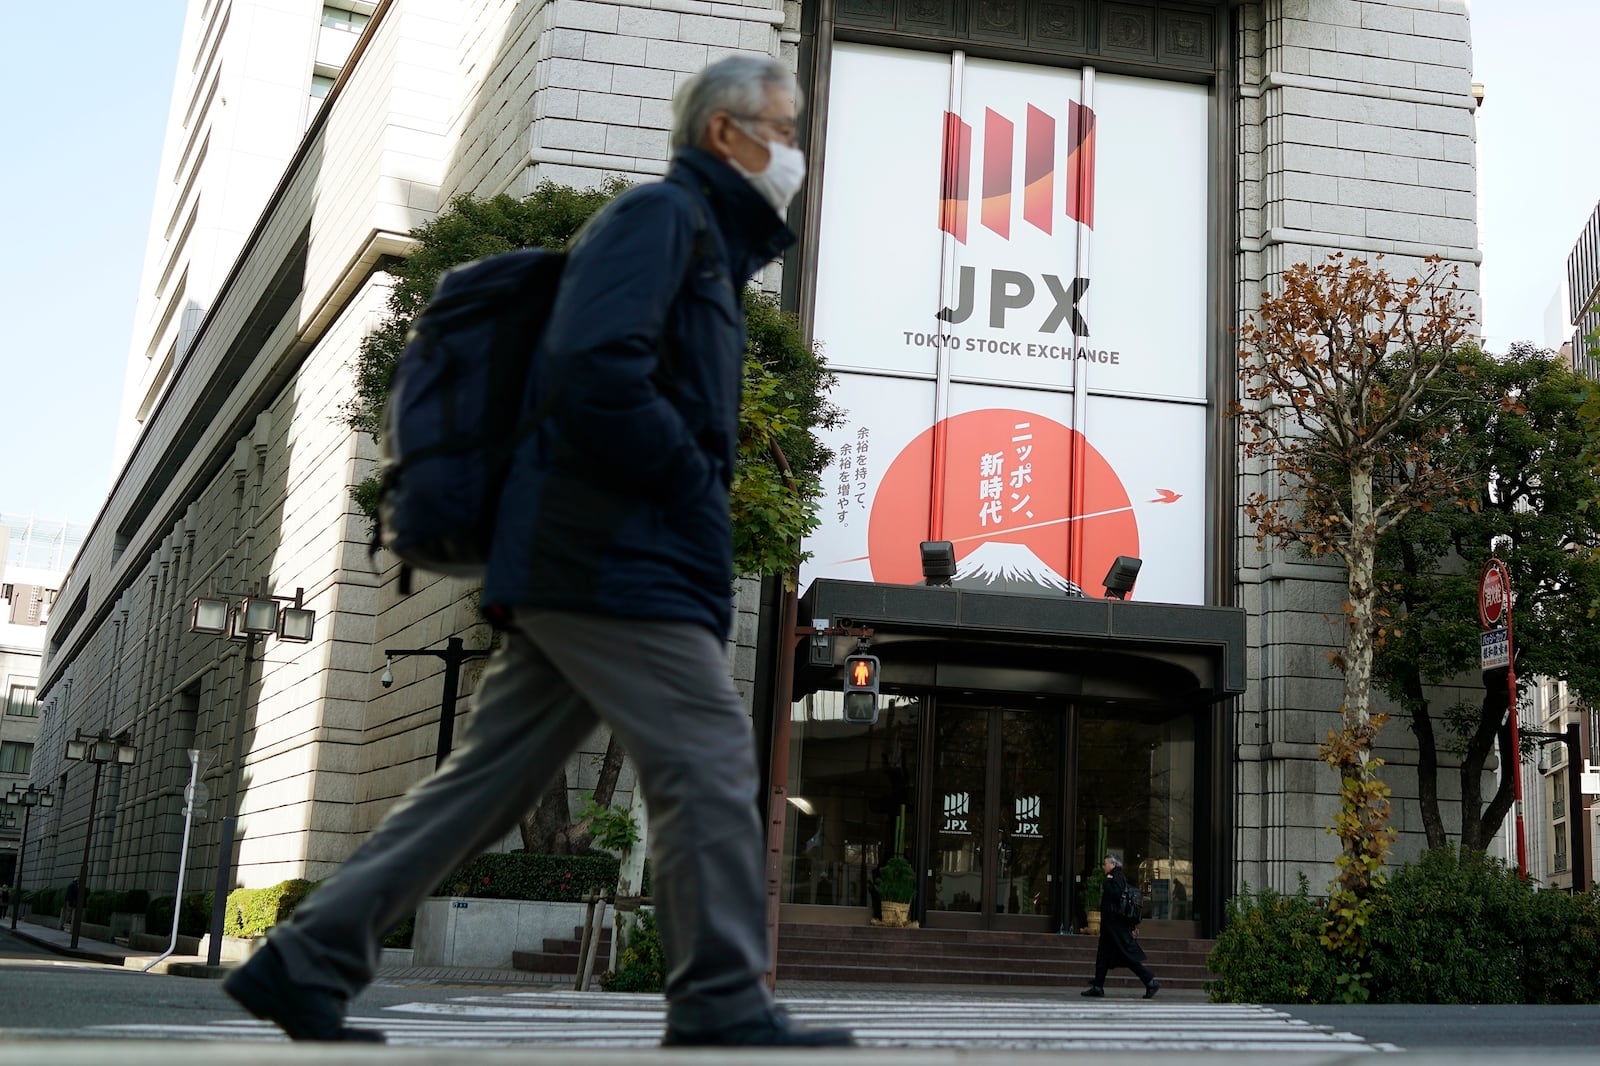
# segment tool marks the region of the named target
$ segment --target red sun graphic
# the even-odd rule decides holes
[[[1128,493],[1110,464],[1075,430],[1035,413],[1012,409],[984,409],[954,416],[918,435],[891,463],[873,500],[868,533],[868,552],[874,581],[911,585],[922,580],[919,544],[933,534],[954,544],[959,584],[1064,587],[1062,578],[1093,591],[1118,555],[1139,556],[1138,526]],[[936,439],[942,437],[944,496],[942,529],[929,530],[931,483]],[[1084,481],[1074,507],[1071,476],[1073,448],[1079,449]],[[1068,563],[1074,553],[1082,560],[1076,572]],[[1073,538],[1082,541],[1073,553]]]

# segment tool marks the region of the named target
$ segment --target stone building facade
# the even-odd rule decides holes
[[[1383,255],[1400,272],[1432,254],[1461,266],[1461,287],[1477,290],[1471,37],[1463,0],[1273,0],[1233,4],[1144,0],[812,0],[779,4],[677,0],[385,0],[377,5],[296,0],[191,0],[186,37],[223,55],[216,98],[279,115],[303,108],[304,135],[287,138],[281,164],[250,160],[246,127],[213,137],[191,192],[183,152],[201,124],[232,122],[221,109],[193,109],[181,79],[172,114],[176,195],[225,196],[236,168],[253,169],[236,255],[183,296],[191,325],[164,372],[137,359],[127,457],[52,617],[39,697],[56,705],[44,721],[32,779],[62,784],[62,797],[28,862],[30,886],[62,885],[73,876],[87,830],[89,771],[61,757],[74,732],[129,731],[139,758],[104,775],[90,885],[171,892],[189,747],[203,752],[209,805],[194,835],[187,892],[212,886],[224,817],[238,813],[237,884],[326,876],[405,788],[433,767],[441,672],[431,659],[397,660],[393,688],[380,685],[384,648],[490,643],[464,583],[436,580],[400,597],[392,559],[367,557],[367,530],[348,493],[373,467],[376,449],[339,420],[362,333],[383,315],[388,257],[406,254],[409,231],[457,195],[527,194],[542,180],[589,185],[613,174],[644,181],[665,170],[671,95],[693,71],[733,51],[779,56],[798,70],[809,99],[812,184],[791,217],[802,245],[760,279],[814,326],[824,181],[828,127],[859,102],[829,93],[834,47],[958,54],[1055,71],[1094,66],[1136,93],[1141,77],[1188,87],[1204,115],[1203,339],[1206,391],[1193,402],[1207,478],[1195,606],[1244,609],[1244,686],[1204,728],[1218,815],[1210,857],[1217,883],[1290,886],[1302,871],[1318,886],[1329,878],[1333,784],[1317,759],[1317,742],[1337,716],[1338,681],[1322,654],[1336,643],[1340,574],[1255,545],[1234,504],[1259,475],[1240,465],[1223,409],[1233,380],[1229,333],[1287,265],[1334,250]],[[263,586],[317,611],[313,641],[246,644],[188,632],[192,600],[213,591],[236,596]],[[778,641],[754,583],[740,587],[738,638],[729,661],[768,736]],[[1409,738],[1398,720],[1383,738],[1405,855],[1419,848]],[[367,17],[336,68],[318,59],[318,9]],[[155,224],[141,315],[159,322],[169,232]],[[575,790],[592,781],[593,752],[568,767]],[[278,28],[272,46],[244,35],[256,23]]]

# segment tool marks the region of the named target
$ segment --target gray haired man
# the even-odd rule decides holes
[[[781,216],[805,177],[804,159],[795,144],[799,92],[788,69],[766,57],[736,56],[715,63],[684,84],[675,101],[674,156],[665,180],[630,189],[596,216],[571,249],[530,383],[548,415],[520,446],[501,499],[484,592],[485,615],[503,634],[479,687],[463,741],[438,770],[399,800],[372,835],[223,986],[234,999],[299,1040],[372,1040],[381,1035],[345,1026],[346,1003],[372,979],[381,939],[457,864],[503,838],[596,724],[609,725],[633,757],[649,805],[655,900],[668,965],[666,1045],[851,1045],[848,1030],[797,1028],[773,1002],[762,979],[769,963],[757,768],[748,716],[725,668],[733,561],[729,506],[745,340],[740,290],[793,239]]]

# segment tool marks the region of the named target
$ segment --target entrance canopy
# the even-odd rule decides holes
[[[800,599],[799,624],[834,629],[869,629],[871,650],[881,659],[883,684],[1063,696],[1079,701],[1166,707],[1211,703],[1245,692],[1245,615],[1242,609],[1056,596],[944,586],[900,585],[818,578]],[[857,647],[857,636],[838,633],[802,638],[795,661],[795,698],[841,684],[843,659]]]

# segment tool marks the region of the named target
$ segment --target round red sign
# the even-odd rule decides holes
[[[1491,629],[1503,626],[1509,609],[1509,578],[1503,563],[1497,559],[1490,559],[1485,565],[1481,574],[1478,598],[1479,619],[1483,627]]]

